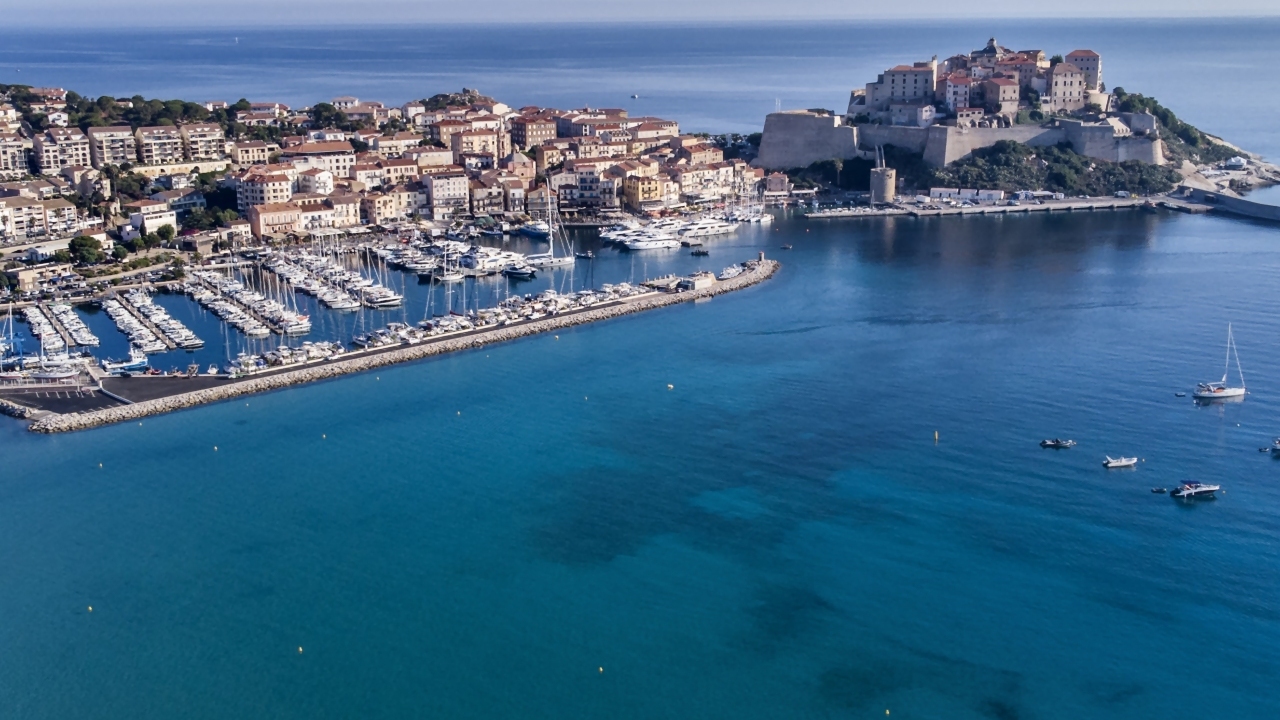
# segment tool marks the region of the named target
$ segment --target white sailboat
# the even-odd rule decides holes
[[[559,221],[557,210],[553,203],[551,208],[548,239],[550,247],[548,253],[534,254],[526,256],[526,263],[536,269],[574,265],[576,261],[568,242],[567,235],[562,225]],[[556,256],[556,241],[562,241],[565,245],[563,255]]]
[[[1226,356],[1224,367],[1224,374],[1221,382],[1199,383],[1192,397],[1201,400],[1209,400],[1242,397],[1247,393],[1234,340],[1231,326],[1229,323]],[[1233,355],[1234,355],[1241,384],[1237,387],[1228,386],[1227,381],[1230,363]]]

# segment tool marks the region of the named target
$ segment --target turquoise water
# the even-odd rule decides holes
[[[1279,263],[1273,227],[1219,218],[1115,212],[1046,217],[820,222],[787,219],[712,247],[714,261],[764,250],[785,263],[773,281],[729,296],[343,379],[72,435],[31,437],[15,422],[0,423],[6,465],[0,484],[0,716],[17,718],[262,717],[832,717],[987,718],[1274,718],[1280,706],[1280,564],[1277,557],[1280,462],[1255,450],[1280,432],[1280,321],[1273,312]],[[1200,408],[1173,394],[1220,373],[1227,322],[1233,323],[1251,396],[1241,404]],[[1219,500],[1186,506],[1148,490],[1190,479],[1222,483]],[[1144,457],[1136,471],[1103,471],[1103,454]],[[1042,436],[1073,436],[1081,446],[1061,453],[1036,447]],[[648,274],[694,260],[669,253]]]

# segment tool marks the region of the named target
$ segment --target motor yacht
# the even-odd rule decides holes
[[[1055,439],[1046,439],[1041,441],[1040,444],[1041,448],[1065,449],[1073,447],[1077,444],[1075,440],[1053,438]]]
[[[1138,462],[1138,458],[1134,457],[1127,458],[1122,456],[1114,459],[1106,455],[1103,465],[1107,469],[1133,467]]]
[[[1171,497],[1182,499],[1199,499],[1214,498],[1214,493],[1221,489],[1219,485],[1206,484],[1195,482],[1189,482],[1170,492]]]

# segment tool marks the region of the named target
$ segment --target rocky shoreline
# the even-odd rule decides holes
[[[496,328],[466,336],[404,347],[396,350],[314,366],[187,393],[84,413],[48,414],[37,419],[27,427],[31,432],[48,433],[71,432],[119,422],[130,421],[181,409],[369,370],[428,357],[520,338],[690,301],[708,298],[752,286],[770,278],[781,265],[775,260],[761,260],[750,263],[747,271],[736,277],[700,290],[653,295],[607,307],[547,318],[524,324]],[[0,412],[29,419],[36,413],[31,408],[0,400]]]

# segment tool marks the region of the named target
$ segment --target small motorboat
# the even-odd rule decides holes
[[[709,256],[709,252],[707,249],[699,247],[692,250],[690,253],[691,256]]]
[[[1184,392],[1176,392],[1174,397],[1180,397],[1178,398],[1186,397],[1186,393]]]
[[[583,252],[575,252],[575,257],[579,259],[594,259],[594,253],[590,250]]]
[[[1170,493],[1171,497],[1182,499],[1210,499],[1214,497],[1214,493],[1220,489],[1219,485],[1206,484],[1195,482],[1189,482],[1182,485]]]
[[[1138,462],[1138,458],[1134,457],[1128,458],[1122,456],[1114,459],[1106,456],[1103,465],[1107,469],[1133,467]]]
[[[782,251],[783,250],[790,250],[794,247],[790,244],[785,244],[781,246]]]
[[[1065,449],[1073,447],[1077,444],[1075,440],[1053,438],[1055,439],[1046,439],[1041,441],[1040,444],[1041,448]]]
[[[1168,490],[1165,488],[1157,487],[1153,487],[1151,490],[1152,493],[1157,494],[1165,494]]]

